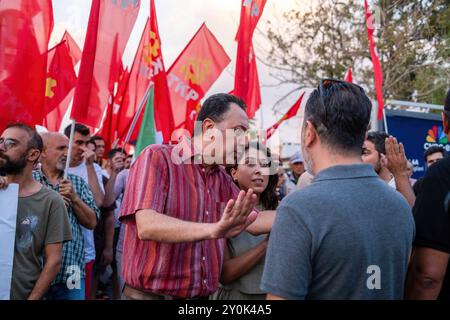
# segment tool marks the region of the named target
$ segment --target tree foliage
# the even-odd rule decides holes
[[[272,76],[278,80],[278,84],[295,83],[300,87],[307,86],[315,87],[319,79],[324,77],[343,78],[348,67],[352,67],[354,81],[363,85],[371,96],[375,98],[372,66],[368,44],[365,22],[364,0],[323,0],[312,4],[305,10],[292,10],[284,14],[282,21],[268,22],[267,36],[270,46],[265,63],[272,67]],[[450,0],[382,0],[373,2],[369,1],[376,23],[375,39],[384,75],[383,91],[386,98],[442,104],[444,94],[450,85]],[[299,2],[299,8],[304,8],[305,1]]]

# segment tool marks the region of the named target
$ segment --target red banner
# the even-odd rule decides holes
[[[45,127],[46,127],[48,131],[58,132],[60,129],[62,122],[63,119],[73,98],[74,93],[74,89],[72,89],[69,93],[64,99],[56,108],[46,115],[46,116],[43,123]]]
[[[69,51],[69,53],[72,59],[72,62],[74,66],[80,61],[82,54],[82,52],[78,45],[71,35],[66,30],[63,36],[62,41],[65,41],[65,45],[66,45]]]
[[[72,60],[65,42],[63,41],[48,52],[48,67],[46,80],[45,99],[45,113],[47,114],[57,107],[67,95],[75,86],[77,78],[76,77]]]
[[[267,135],[266,139],[269,139],[277,129],[283,122],[296,116],[300,108],[305,92],[303,92],[300,97],[293,106],[289,109],[285,115],[272,126],[268,129],[267,130]]]
[[[150,0],[150,19],[146,24],[131,70],[127,88],[120,106],[119,116],[120,122],[117,126],[120,138],[124,139],[130,129],[131,124],[143,98],[149,86],[154,85],[154,113],[156,128],[157,131],[162,133],[163,138],[163,142],[168,143],[171,139],[171,135],[174,129],[172,110],[170,96],[167,81],[167,76],[161,49],[161,41],[158,28],[155,5],[153,0]],[[130,141],[135,141],[138,135],[144,113],[143,109],[130,138]]]
[[[72,108],[71,118],[93,127],[99,127],[104,111],[113,92],[115,83],[120,77],[122,56],[139,11],[140,5],[140,0],[119,1],[115,0],[93,0],[92,4],[80,68],[77,86],[75,92],[74,102]]]
[[[352,71],[350,67],[348,67],[348,69],[347,73],[345,77],[345,81],[352,83],[353,81],[352,75]]]
[[[368,6],[367,0],[365,0],[366,24],[370,49],[371,57],[373,65],[376,91],[377,98],[378,104],[378,120],[382,120],[383,116],[384,103],[382,90],[383,84],[383,77],[381,65],[378,56],[376,52],[374,38],[373,39],[374,30],[373,19],[372,15]]]
[[[257,74],[256,57],[253,49],[252,38],[258,22],[263,12],[267,0],[242,0],[240,23],[236,38],[238,43],[235,75],[234,94],[242,98],[247,103],[247,115],[252,118],[261,105],[261,100],[259,83]]]
[[[112,104],[108,104],[105,117],[103,123],[102,127],[98,134],[104,139],[105,143],[105,153],[109,152],[113,143],[119,138],[118,131],[118,126],[120,122],[123,122],[123,120],[119,121],[119,111],[125,95],[128,88],[128,83],[130,76],[129,72],[126,68],[123,72],[120,78],[117,91]]]
[[[114,101],[113,120],[113,130],[117,131],[117,135],[121,140],[125,139],[133,119],[136,113],[142,98],[145,94],[150,82],[152,74],[161,69],[156,62],[153,62],[147,58],[154,42],[151,38],[150,29],[150,23],[148,19],[143,32],[139,44],[126,84],[126,90],[116,96]],[[133,141],[137,139],[137,133],[129,140]]]
[[[53,13],[51,0],[1,0],[0,5],[0,133],[9,122],[20,121],[31,125],[42,124],[45,113],[43,106],[46,81],[46,74],[48,43],[53,27]]]
[[[153,49],[149,57],[153,63],[154,62],[161,66],[161,70],[153,74],[154,90],[154,118],[157,132],[162,132],[164,142],[170,142],[172,133],[174,129],[174,122],[173,118],[171,100],[168,87],[167,76],[161,50],[161,42],[158,27],[154,0],[150,0],[151,10],[150,20],[151,28],[151,34],[155,34],[155,41],[152,48]]]
[[[223,48],[205,24],[202,24],[198,31],[172,65],[168,72],[168,80],[174,120],[175,129],[183,128],[192,132],[193,125],[200,106],[200,101],[225,68],[231,61]]]

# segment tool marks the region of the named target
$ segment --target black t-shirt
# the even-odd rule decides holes
[[[415,246],[430,248],[450,254],[450,217],[448,213],[445,209],[445,200],[450,190],[450,157],[441,160],[429,168],[429,169],[421,182],[419,194],[418,193],[413,211],[416,225],[416,237],[414,243]],[[450,262],[447,269],[439,299],[450,300]]]
[[[423,177],[420,178],[415,182],[413,186],[413,190],[416,196],[416,198],[419,193],[420,193],[420,189],[423,181]]]

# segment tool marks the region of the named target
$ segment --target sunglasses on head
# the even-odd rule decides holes
[[[324,109],[325,116],[324,118],[326,123],[327,115],[327,107],[325,103],[325,98],[327,94],[340,87],[341,88],[345,87],[349,88],[352,87],[356,88],[362,92],[364,94],[366,93],[365,92],[363,88],[355,84],[345,81],[337,79],[329,78],[324,78],[320,80],[319,85],[317,89],[319,93],[321,103]],[[328,129],[324,123],[320,124],[326,129]]]

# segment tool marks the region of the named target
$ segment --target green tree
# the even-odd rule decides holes
[[[284,15],[282,21],[268,22],[267,36],[270,46],[265,63],[273,69],[272,75],[278,80],[278,84],[293,83],[301,86],[316,86],[319,79],[323,77],[343,78],[349,66],[353,69],[354,82],[364,85],[371,96],[375,98],[373,78],[373,72],[368,44],[365,22],[364,0],[325,0],[311,4],[307,10],[292,10]],[[375,39],[384,75],[383,90],[385,98],[408,100],[442,104],[442,98],[450,85],[450,0],[384,0],[374,2],[368,1],[376,21]]]

